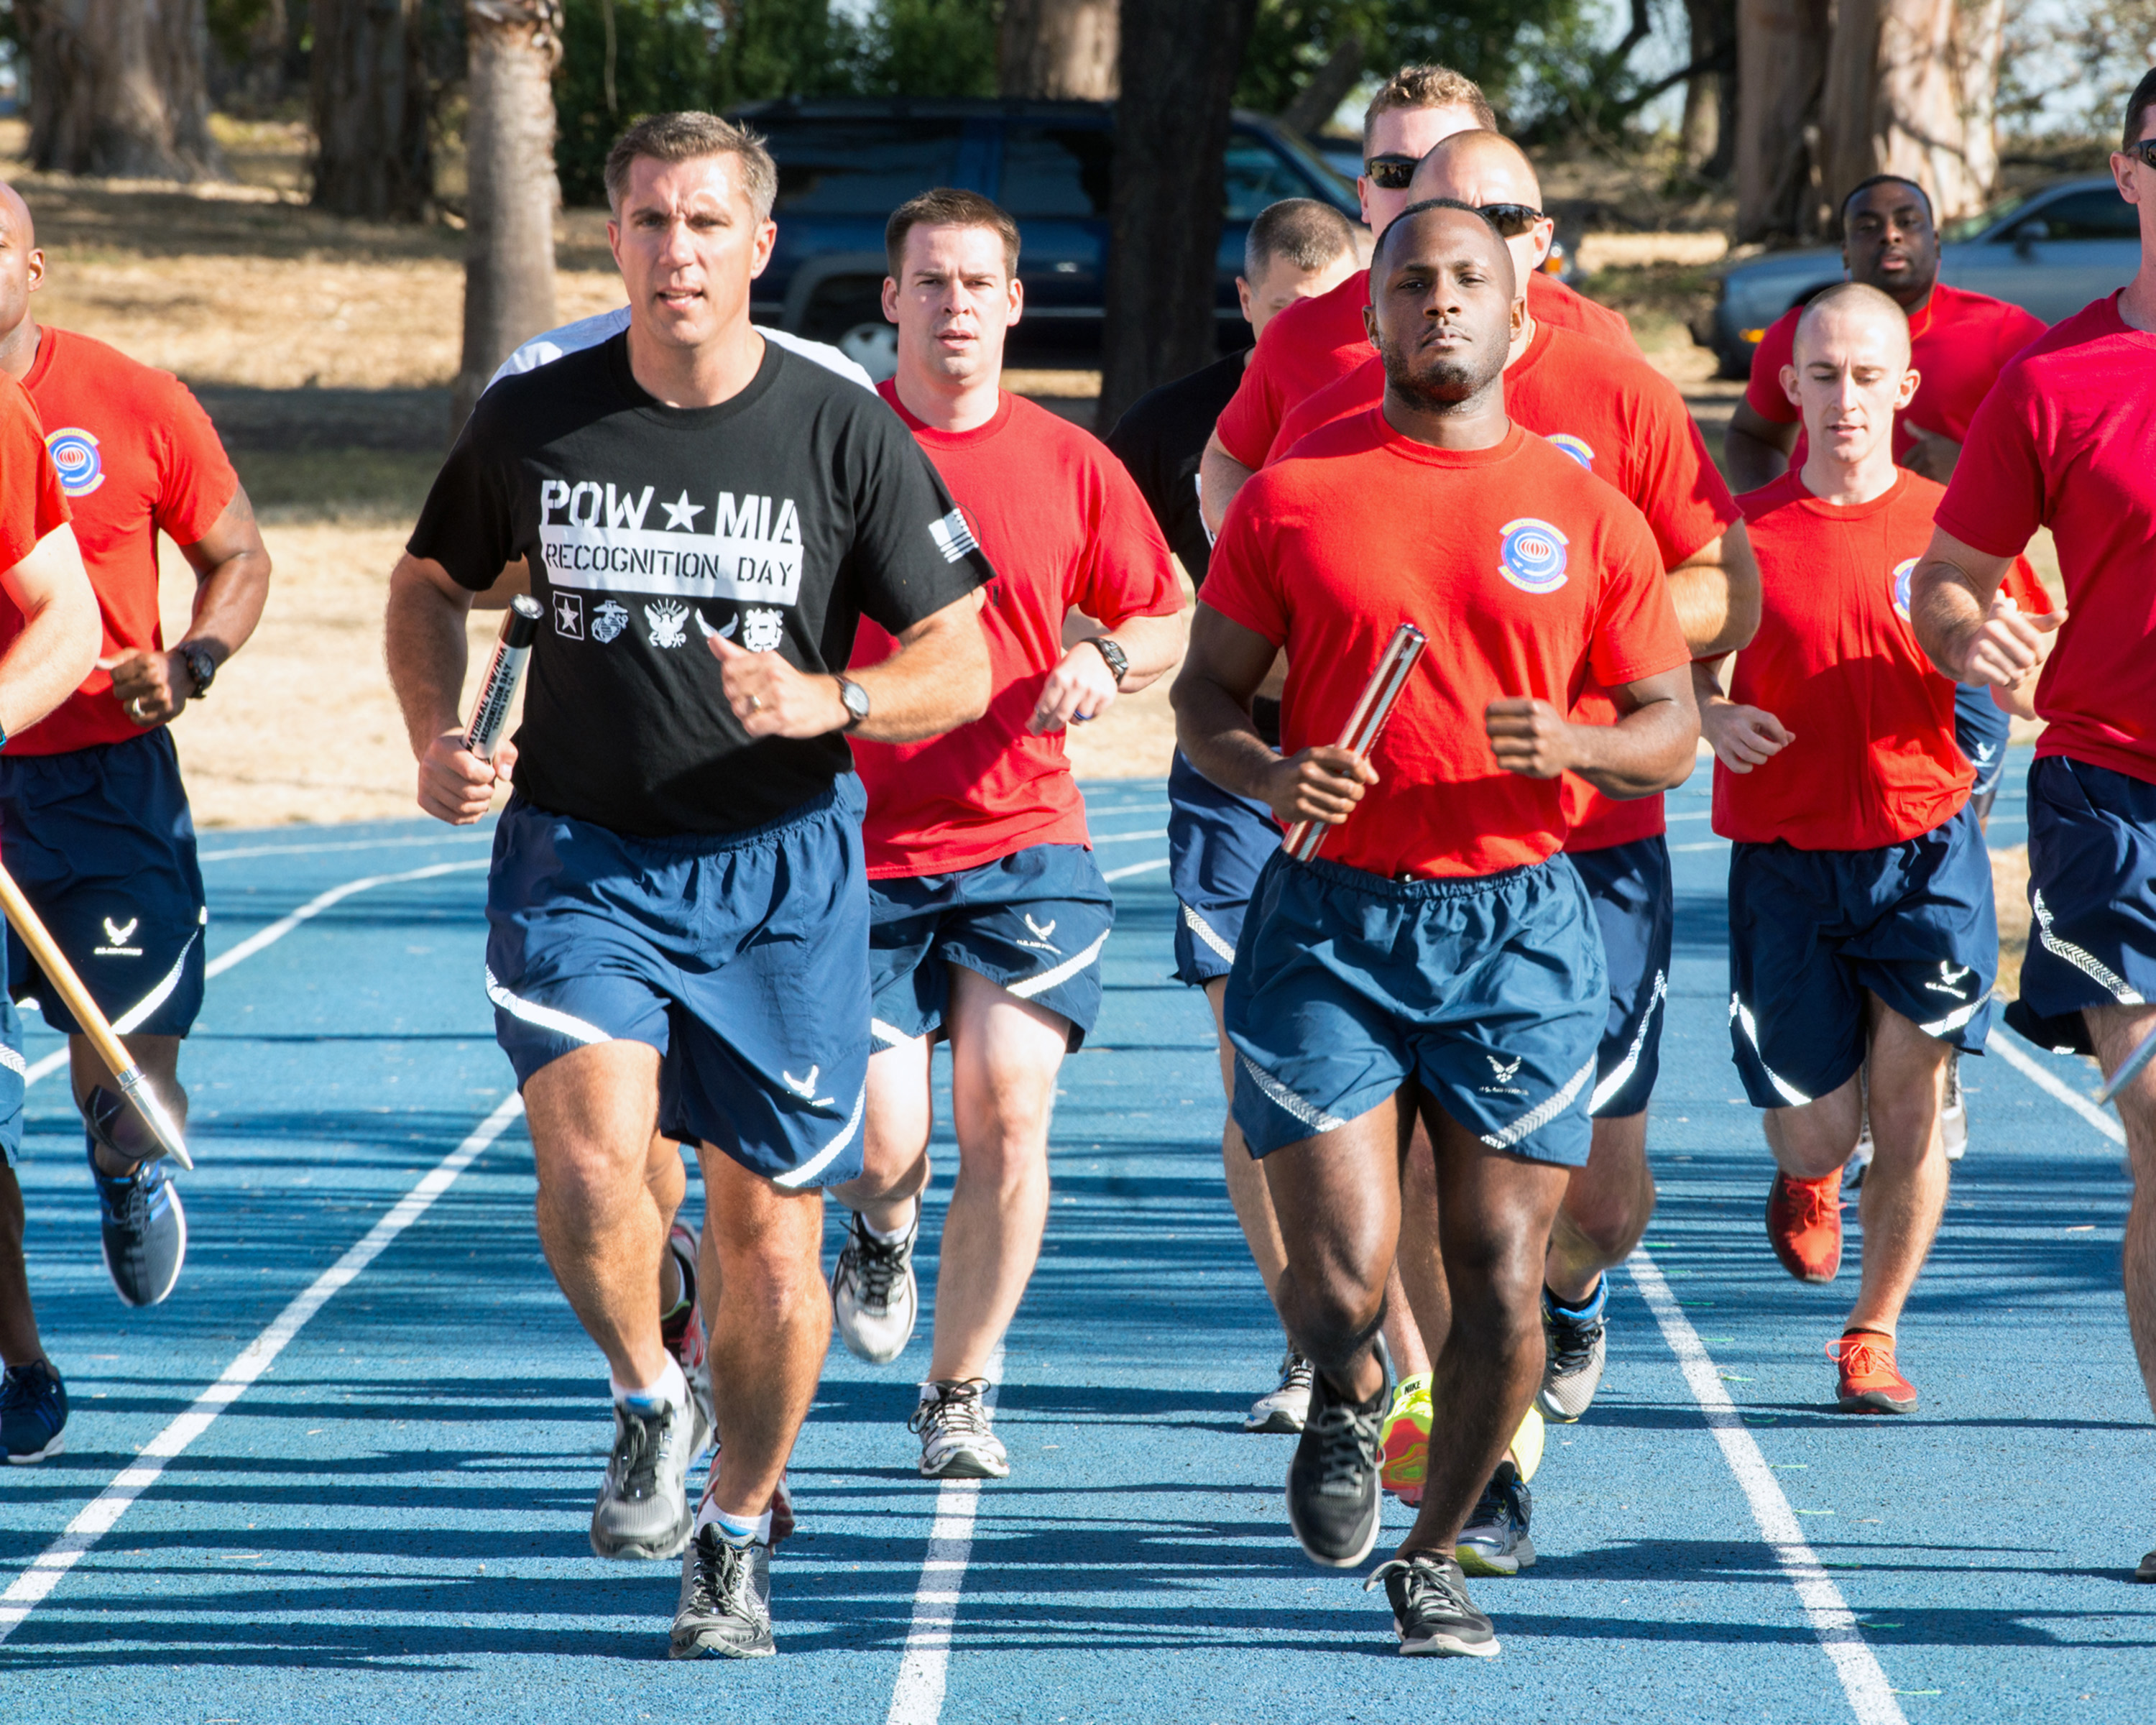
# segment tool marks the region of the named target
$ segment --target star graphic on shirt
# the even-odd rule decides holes
[[[669,530],[679,528],[694,531],[694,517],[703,511],[704,506],[690,504],[685,488],[675,501],[663,503],[662,507],[667,511],[668,520],[666,525]]]

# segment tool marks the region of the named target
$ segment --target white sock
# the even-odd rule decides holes
[[[902,1241],[913,1229],[918,1218],[917,1201],[915,1214],[901,1228],[888,1232],[879,1229],[869,1220],[865,1214],[859,1213],[863,1228],[870,1238],[886,1244],[892,1244]]]
[[[609,1379],[613,1399],[646,1414],[663,1405],[670,1405],[678,1410],[686,1410],[689,1392],[686,1378],[677,1361],[670,1357],[661,1377],[653,1384],[638,1389]]]
[[[717,1524],[725,1540],[738,1548],[754,1543],[770,1544],[773,1515],[768,1510],[753,1522],[741,1520],[717,1509],[714,1498],[707,1493],[701,1501],[695,1527],[699,1532],[706,1525]]]

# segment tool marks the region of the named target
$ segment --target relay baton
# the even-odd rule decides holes
[[[521,593],[511,600],[464,739],[464,748],[481,759],[491,761],[506,724],[509,711],[523,676],[543,611],[537,600]]]
[[[2153,1029],[2142,1040],[2097,1094],[2096,1099],[2099,1105],[2109,1101],[2128,1085],[2156,1055],[2156,1029]]]
[[[151,1131],[163,1154],[169,1155],[184,1170],[194,1168],[178,1127],[9,874],[0,866],[0,909],[120,1085],[125,1096]]]
[[[1403,622],[1396,630],[1380,660],[1377,669],[1351,713],[1337,746],[1360,757],[1365,757],[1376,742],[1407,680],[1426,645],[1426,635],[1414,625]],[[1315,857],[1330,829],[1326,824],[1303,819],[1290,828],[1285,840],[1286,849],[1296,860],[1307,862]]]

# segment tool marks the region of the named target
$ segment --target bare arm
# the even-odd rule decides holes
[[[1215,433],[1210,436],[1202,454],[1199,471],[1200,512],[1208,533],[1217,537],[1227,511],[1239,490],[1253,475],[1255,470],[1246,467],[1227,453]]]
[[[492,763],[465,750],[459,709],[469,658],[465,628],[474,595],[454,582],[441,564],[405,554],[392,572],[385,625],[387,665],[418,767],[418,800],[424,811],[452,824],[470,824],[486,814],[498,779],[508,779],[514,759],[514,745],[501,744]]]
[[[904,742],[938,736],[983,716],[993,693],[986,642],[978,620],[984,593],[976,589],[901,633],[899,650],[875,665],[846,672],[870,696],[870,716],[852,733],[874,742]],[[721,665],[725,691],[732,709],[751,737],[813,737],[845,729],[850,719],[834,675],[804,675],[777,652],[751,653],[723,637],[708,636],[707,644]]]
[[[1741,398],[1736,405],[1725,439],[1724,464],[1731,490],[1742,494],[1771,483],[1786,471],[1799,429],[1798,422],[1779,423],[1767,419]]]
[[[1200,601],[1193,619],[1188,652],[1172,691],[1179,746],[1207,779],[1232,792],[1264,802],[1285,822],[1308,819],[1330,825],[1342,822],[1378,776],[1368,762],[1337,747],[1312,747],[1284,760],[1263,741],[1250,718],[1250,704],[1273,665],[1276,648],[1263,636],[1233,622]]]
[[[1549,702],[1527,698],[1500,699],[1486,706],[1486,729],[1498,766],[1530,778],[1553,778],[1569,770],[1610,797],[1630,799],[1676,788],[1691,773],[1700,728],[1690,665],[1614,688],[1621,715],[1614,725],[1575,724]]]
[[[136,650],[121,656],[111,666],[113,695],[131,721],[146,728],[169,721],[198,690],[178,649],[182,645],[199,645],[220,667],[250,639],[265,608],[272,567],[249,498],[242,486],[201,539],[179,548],[198,578],[190,626],[181,640],[162,653]]]
[[[1701,730],[1720,762],[1738,774],[1748,773],[1796,740],[1776,716],[1764,710],[1732,701],[1722,691],[1717,675],[1721,661],[1696,660],[1692,667],[1692,685],[1700,716]]]
[[[1068,647],[1062,659],[1045,683],[1028,727],[1036,735],[1060,729],[1073,722],[1086,722],[1101,716],[1120,694],[1133,694],[1152,685],[1180,662],[1187,637],[1186,615],[1180,612],[1165,616],[1133,616],[1111,630],[1096,624]],[[1112,680],[1106,658],[1091,639],[1106,633],[1124,652],[1129,665],[1121,681]]]
[[[77,689],[95,667],[103,634],[100,607],[86,574],[71,526],[63,525],[44,536],[13,567],[0,574],[0,588],[23,616],[23,627],[0,658],[0,727],[13,737],[43,719]]]
[[[1910,614],[1916,637],[1939,672],[1958,681],[2013,688],[2039,664],[2042,638],[2059,628],[2062,614],[2025,616],[1999,591],[2013,558],[1982,552],[1936,526],[1931,543],[1911,583]]]
[[[1749,643],[1757,629],[1761,615],[1760,575],[1743,521],[1732,522],[1723,533],[1667,572],[1670,595],[1688,648],[1697,656],[1734,652]]]

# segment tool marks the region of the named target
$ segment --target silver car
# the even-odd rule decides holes
[[[1974,217],[1943,224],[1939,278],[1957,287],[1986,294],[2025,308],[2048,324],[2055,324],[2132,279],[2139,265],[2139,232],[2135,209],[2123,201],[2109,176],[2063,179],[2005,200]],[[1845,276],[1838,249],[1810,248],[1769,254],[1738,265],[1720,276],[1714,306],[1693,326],[1694,341],[1715,352],[1723,377],[1748,377],[1753,354],[1766,328],[1785,311]]]

